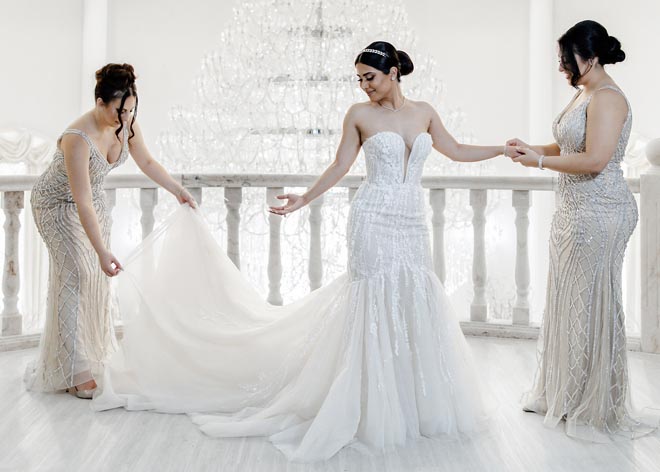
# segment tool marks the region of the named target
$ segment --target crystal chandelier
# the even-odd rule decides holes
[[[363,0],[257,0],[243,3],[237,8],[227,30],[221,33],[219,44],[203,58],[200,73],[194,83],[195,95],[192,103],[171,109],[171,127],[159,137],[161,157],[173,171],[198,172],[319,174],[334,158],[345,112],[353,103],[367,100],[356,81],[354,60],[359,51],[373,41],[384,40],[407,52],[415,63],[414,73],[401,79],[404,95],[414,100],[426,100],[437,109],[447,129],[461,142],[473,142],[472,136],[464,131],[464,116],[462,111],[445,107],[443,84],[436,72],[436,64],[427,48],[419,48],[405,12],[399,5]],[[268,227],[263,192],[244,188],[241,210],[241,270],[265,294],[267,285],[265,267]],[[305,282],[308,242],[307,209],[303,210],[284,221],[282,226],[284,274],[281,290],[285,300],[297,299],[309,290]],[[324,281],[328,281],[345,270],[345,236],[347,195],[336,188],[326,194],[323,209],[323,247]],[[470,281],[471,248],[466,238],[461,237],[446,249],[448,259],[467,263],[454,265],[448,276],[448,290]],[[448,192],[446,210],[447,228],[465,232],[469,230],[471,218],[466,192]],[[225,212],[221,192],[206,189],[204,196],[205,213],[221,242],[225,236]],[[425,169],[426,174],[483,174],[489,165],[461,166],[437,155],[429,157]],[[364,173],[364,160],[359,156],[350,173]]]

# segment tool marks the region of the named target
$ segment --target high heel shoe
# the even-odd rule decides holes
[[[78,398],[83,399],[92,399],[95,389],[88,389],[82,390],[77,388],[79,387],[75,386],[74,386],[67,389],[66,388],[66,392]]]

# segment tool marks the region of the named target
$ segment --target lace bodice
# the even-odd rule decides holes
[[[632,114],[630,106],[626,99],[628,106],[628,112],[615,152],[605,168],[600,173],[575,175],[567,174],[559,174],[559,191],[561,207],[565,209],[587,209],[592,208],[596,211],[600,211],[605,207],[617,206],[624,202],[629,202],[632,197],[624,178],[621,166],[630,134],[632,123]],[[562,155],[581,153],[585,152],[586,148],[587,109],[591,99],[590,97],[575,108],[561,113],[555,120],[553,124],[553,133]],[[606,86],[601,89],[610,89],[622,94],[621,90],[613,86]]]
[[[61,140],[64,135],[73,134],[81,136],[90,147],[89,173],[92,192],[92,200],[95,201],[104,198],[104,184],[106,175],[113,169],[125,162],[128,156],[128,128],[124,128],[122,151],[117,161],[111,164],[106,159],[86,133],[76,129],[66,129],[59,138],[52,162],[43,174],[39,177],[32,190],[31,205],[36,208],[46,208],[64,204],[73,204],[74,202],[64,160],[64,155],[60,147]]]
[[[381,131],[368,138],[362,145],[365,155],[367,173],[366,182],[373,184],[419,184],[421,179],[425,160],[431,151],[432,141],[430,134],[425,132],[418,135],[413,142],[407,162],[405,158],[407,151],[404,138],[396,132],[388,131]]]

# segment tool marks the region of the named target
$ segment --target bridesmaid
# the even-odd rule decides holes
[[[517,147],[521,155],[512,160],[526,166],[559,172],[559,203],[552,222],[550,238],[550,263],[545,311],[539,344],[539,365],[533,390],[525,395],[525,410],[545,415],[545,425],[553,426],[565,419],[567,435],[594,441],[607,441],[615,435],[633,438],[653,430],[631,417],[625,329],[621,282],[624,251],[638,220],[637,204],[625,181],[621,166],[631,129],[632,117],[629,101],[603,66],[625,60],[619,40],[609,35],[605,27],[594,21],[581,21],[559,38],[559,70],[578,91],[553,124],[554,144],[531,146],[516,138],[506,143]]]
[[[47,313],[38,359],[27,367],[25,381],[28,389],[48,392],[65,390],[80,398],[91,398],[102,362],[115,345],[113,325],[114,311],[110,281],[121,269],[121,264],[109,249],[111,220],[104,189],[105,175],[126,161],[130,152],[138,166],[147,176],[174,195],[179,202],[195,206],[193,197],[155,161],[146,147],[142,133],[136,121],[138,98],[133,66],[126,64],[108,64],[96,72],[95,107],[77,119],[60,135],[52,163],[36,182],[31,192],[31,204],[36,224],[49,252],[49,279]]]

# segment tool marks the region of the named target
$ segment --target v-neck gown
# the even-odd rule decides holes
[[[601,443],[618,437],[633,438],[652,431],[654,427],[633,418],[630,398],[624,313],[622,301],[622,267],[625,249],[638,220],[637,204],[625,180],[621,166],[632,125],[632,114],[628,103],[628,112],[613,155],[604,169],[598,173],[577,175],[559,174],[559,204],[552,221],[549,249],[549,269],[546,304],[539,344],[539,364],[534,387],[524,398],[526,407],[544,415],[546,425],[553,426],[565,419],[567,435]],[[587,110],[590,97],[561,115],[554,121],[553,132],[562,155],[582,153],[586,150]],[[622,93],[617,87],[605,86],[618,93]]]
[[[113,324],[117,307],[111,293],[110,279],[102,272],[97,255],[80,221],[77,208],[73,198],[60,144],[63,135],[74,134],[82,137],[90,148],[89,171],[93,204],[105,243],[109,248],[111,220],[104,188],[105,177],[113,169],[125,162],[128,155],[127,128],[124,133],[121,154],[117,161],[110,164],[84,132],[76,129],[66,129],[58,140],[52,163],[37,180],[31,192],[31,206],[36,226],[46,245],[49,255],[49,274],[46,321],[40,343],[39,357],[27,367],[25,378],[27,389],[39,391],[58,391],[86,382],[101,375],[101,363],[116,346]]]
[[[405,168],[406,147],[400,134],[382,131],[363,143],[368,175],[351,202],[347,235],[349,257],[347,274],[290,305],[278,307],[266,304],[218,246],[199,212],[182,205],[161,229],[153,232],[126,263],[120,277],[122,316],[125,322],[124,337],[105,374],[101,393],[91,403],[98,410],[118,407],[189,413],[204,433],[213,436],[265,436],[291,460],[307,462],[325,460],[347,445],[381,451],[420,437],[473,431],[483,413],[469,350],[443,288],[433,271],[426,217],[425,194],[420,184],[424,162],[433,144],[428,132],[416,136]]]

